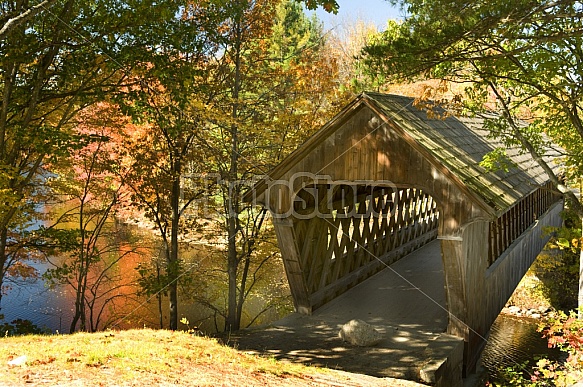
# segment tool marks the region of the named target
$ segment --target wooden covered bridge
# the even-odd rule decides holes
[[[561,225],[562,198],[553,192],[547,175],[530,156],[515,149],[506,149],[513,166],[490,172],[479,165],[485,154],[504,145],[489,138],[481,118],[430,118],[426,111],[415,108],[413,98],[365,92],[356,99],[255,186],[253,198],[271,211],[292,295],[298,312],[308,314],[397,260],[436,238],[440,240],[449,318],[448,333],[464,338],[464,372],[473,372],[491,325],[545,243],[542,227]],[[547,162],[557,155],[547,154]]]

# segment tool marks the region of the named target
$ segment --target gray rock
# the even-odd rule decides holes
[[[373,346],[379,343],[383,338],[382,334],[369,324],[361,320],[352,320],[343,325],[339,333],[339,337],[344,341],[356,346],[363,346],[361,347]]]
[[[513,314],[517,314],[521,312],[521,309],[519,307],[515,306],[510,306],[508,309],[509,313]]]

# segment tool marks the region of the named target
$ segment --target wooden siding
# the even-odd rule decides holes
[[[480,221],[470,224],[464,231],[463,238],[459,241],[442,241],[442,253],[444,257],[446,280],[454,281],[446,289],[449,310],[451,315],[448,332],[464,338],[466,345],[464,363],[467,372],[472,372],[486,343],[485,339],[492,324],[537,256],[542,250],[548,239],[544,234],[543,229],[548,226],[560,226],[562,220],[560,216],[563,207],[561,201],[554,204],[522,233],[513,242],[503,253],[493,265],[489,266],[488,245],[483,239],[489,228],[489,222]],[[449,266],[446,262],[460,262],[459,266]]]
[[[253,188],[253,197],[271,211],[290,287],[297,311],[307,314],[437,236],[441,241],[447,303],[450,318],[448,332],[464,339],[464,368],[471,373],[480,354],[484,339],[494,319],[544,244],[541,231],[543,225],[557,225],[560,207],[545,185],[549,178],[530,157],[516,149],[506,150],[515,165],[507,171],[487,171],[479,165],[483,156],[500,145],[487,137],[483,119],[449,118],[442,120],[428,118],[426,113],[415,108],[411,98],[368,93],[359,97]]]

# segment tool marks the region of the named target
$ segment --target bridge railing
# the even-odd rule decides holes
[[[549,182],[518,202],[494,221],[490,223],[489,230],[489,265],[493,264],[511,244],[556,202],[562,197],[554,191],[552,184]]]

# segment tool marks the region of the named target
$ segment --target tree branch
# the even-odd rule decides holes
[[[45,0],[40,3],[30,8],[26,11],[13,18],[8,19],[8,20],[0,30],[0,39],[4,38],[7,35],[15,28],[26,21],[34,16],[44,9],[45,9],[57,1],[55,0]]]

